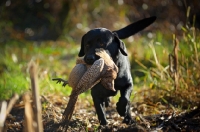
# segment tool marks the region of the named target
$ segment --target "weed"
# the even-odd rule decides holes
[[[154,41],[149,42],[149,46],[152,52],[153,59],[148,60],[152,63],[151,67],[144,65],[140,59],[140,61],[136,60],[136,61],[140,66],[144,75],[142,80],[144,83],[142,89],[136,92],[134,100],[139,101],[145,101],[145,102],[149,100],[155,103],[160,102],[164,104],[169,105],[171,108],[186,109],[197,106],[200,102],[199,93],[200,89],[200,74],[199,57],[200,39],[198,34],[194,27],[189,28],[188,26],[182,28],[183,30],[183,37],[178,39],[174,34],[173,37],[173,43],[171,44],[174,47],[170,54],[168,50],[169,55],[165,54],[165,59],[158,59],[162,56],[156,47]],[[167,58],[167,57],[169,57],[169,61],[167,65]],[[162,62],[165,61],[165,63]]]

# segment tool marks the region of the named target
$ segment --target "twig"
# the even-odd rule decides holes
[[[4,101],[2,103],[0,114],[0,120],[1,118],[0,123],[0,132],[3,130],[4,125],[6,118],[10,112],[16,101],[17,101],[19,97],[16,93],[10,100],[8,105],[7,107],[7,103],[8,102]]]
[[[26,93],[23,97],[23,98],[25,105],[25,119],[24,132],[34,132],[34,128],[33,124],[34,122],[33,117],[34,119],[33,112],[30,102],[30,96]]]
[[[6,101],[2,101],[0,115],[0,132],[2,132],[4,125],[6,117],[6,112],[7,102]]]
[[[174,80],[174,88],[176,92],[178,88],[179,73],[178,72],[178,41],[175,35],[173,37],[174,48],[173,51],[173,55],[171,54],[169,54],[169,64],[170,74],[171,76]]]
[[[9,102],[6,113],[6,115],[7,117],[10,112],[12,108],[16,102],[19,98],[19,97],[16,93],[11,99]]]
[[[40,100],[39,91],[38,83],[37,68],[36,64],[32,61],[31,60],[29,70],[31,82],[32,93],[34,106],[36,106],[33,109],[34,113],[36,114],[35,118],[36,124],[37,122],[37,128],[36,126],[35,131],[40,132],[42,132],[43,131],[42,116],[41,104]]]
[[[150,127],[150,123],[144,118],[143,118],[141,114],[138,114],[139,118],[140,118],[149,130]]]
[[[175,81],[174,79],[175,83],[175,89],[177,92],[178,86],[179,75],[178,72],[178,43],[179,45],[178,40],[175,35],[174,37],[174,63],[175,75],[175,79],[174,77]]]

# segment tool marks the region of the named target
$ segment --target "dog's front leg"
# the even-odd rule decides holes
[[[117,108],[116,108],[119,114],[119,115],[124,117],[123,123],[130,124],[131,124],[135,121],[132,120],[130,108],[130,96],[132,91],[132,87],[133,85],[131,84],[126,86],[129,86],[125,88],[123,88],[120,90],[121,96],[119,99],[119,100],[116,105],[117,105]]]
[[[91,93],[93,100],[96,111],[100,124],[101,125],[105,125],[107,124],[106,117],[104,110],[104,103],[105,99],[101,97],[102,93],[102,91],[106,88],[103,88],[103,87],[100,83],[98,84],[92,88]]]
[[[104,110],[103,106],[104,107],[103,103],[104,101],[104,99],[102,98],[98,98],[100,97],[94,96],[92,93],[92,96],[94,104],[96,111],[100,124],[101,125],[106,125],[107,124],[106,117]]]
[[[98,84],[94,86],[91,90],[91,93],[93,100],[96,111],[100,124],[101,125],[107,125],[106,116],[105,112],[104,111],[104,104],[107,107],[109,103],[109,101],[108,97],[113,96],[115,96],[117,93],[117,91],[114,91],[104,88],[102,84],[100,83],[98,83]]]

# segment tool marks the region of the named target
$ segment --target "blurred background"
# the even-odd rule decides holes
[[[127,45],[131,62],[133,79],[135,85],[135,89],[150,88],[163,88],[169,90],[173,89],[173,82],[169,79],[163,81],[161,75],[155,76],[163,71],[155,70],[156,75],[152,73],[151,68],[156,68],[155,58],[167,70],[168,62],[168,55],[173,51],[173,35],[175,34],[180,41],[185,41],[182,43],[190,43],[195,37],[190,27],[194,27],[196,32],[200,26],[200,4],[199,0],[124,0],[110,0],[98,1],[76,0],[1,0],[0,3],[0,90],[0,99],[7,99],[15,93],[21,94],[30,89],[30,82],[29,75],[27,71],[29,60],[35,60],[39,66],[39,83],[41,90],[41,94],[47,94],[52,93],[68,95],[70,92],[70,88],[64,88],[51,80],[52,78],[59,77],[66,79],[74,65],[79,49],[81,38],[88,30],[98,27],[104,27],[112,30],[116,30],[144,18],[152,16],[157,16],[157,21],[143,31],[125,40],[123,40]],[[183,44],[179,47],[186,47],[180,50],[186,57],[190,56],[194,53],[192,48]],[[156,57],[152,50],[151,44],[154,44],[153,49],[156,53]],[[193,85],[198,85],[200,81],[194,81]],[[192,50],[190,54],[188,48]],[[194,77],[198,79],[199,75]],[[166,84],[167,81],[171,82]]]
[[[38,66],[38,83],[40,90],[44,126],[49,121],[51,126],[52,121],[59,122],[62,116],[61,114],[66,106],[71,90],[69,86],[64,87],[51,80],[54,78],[62,78],[67,80],[71,70],[75,65],[77,55],[80,49],[80,44],[82,36],[91,29],[99,27],[104,27],[110,29],[111,31],[120,29],[129,24],[150,16],[156,16],[157,20],[151,25],[144,30],[128,38],[123,40],[128,50],[128,55],[131,65],[131,72],[133,77],[134,89],[130,98],[132,116],[136,119],[138,127],[145,125],[148,132],[151,124],[151,128],[157,126],[162,131],[163,124],[168,123],[166,131],[170,131],[168,127],[172,127],[174,131],[199,131],[199,119],[199,113],[188,114],[193,120],[184,117],[179,119],[176,114],[184,115],[185,111],[198,109],[196,111],[200,109],[200,46],[200,35],[199,31],[200,25],[200,0],[89,0],[0,0],[0,107],[2,100],[8,100],[16,93],[20,95],[20,98],[14,107],[12,115],[6,122],[11,131],[23,129],[24,107],[23,97],[24,93],[31,91],[29,68],[30,61],[34,61]],[[80,95],[76,108],[76,119],[78,124],[73,131],[78,131],[81,126],[85,126],[84,130],[92,131],[97,130],[98,125],[98,121],[95,114],[92,100],[90,90]],[[112,118],[114,122],[121,119],[117,113],[115,108],[120,94],[118,93],[115,97],[111,98],[111,107],[107,109],[108,116]],[[137,113],[143,116],[161,114],[157,117],[161,124],[156,122],[154,115],[151,123],[148,123],[148,119],[143,120]],[[114,125],[124,128],[125,126],[120,121]],[[79,125],[81,118],[84,124]],[[198,125],[198,129],[194,128],[195,124]],[[176,117],[179,124],[174,121]],[[17,129],[12,129],[13,125]],[[113,127],[114,132],[116,127]]]
[[[61,39],[66,40],[71,39],[74,41],[80,42],[80,39],[83,34],[90,29],[97,27],[104,27],[113,30],[119,29],[128,24],[143,18],[148,17],[154,15],[158,17],[157,21],[148,29],[154,32],[162,30],[162,33],[166,35],[170,33],[179,33],[182,26],[186,24],[186,21],[192,23],[193,23],[193,16],[196,15],[196,19],[195,26],[200,27],[200,2],[197,0],[153,0],[155,1],[147,0],[143,0],[139,1],[135,0],[118,0],[114,1],[110,0],[106,1],[92,1],[88,2],[87,0],[61,0],[57,1],[51,0],[21,0],[17,1],[11,0],[1,0],[0,5],[0,11],[1,9],[0,17],[1,21],[0,22],[0,42],[4,42],[8,39],[23,39],[36,41],[51,40],[57,40]],[[191,7],[189,21],[186,17],[187,10],[189,6]]]

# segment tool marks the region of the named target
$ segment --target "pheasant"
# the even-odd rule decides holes
[[[114,79],[116,79],[118,71],[118,67],[115,64],[112,59],[107,53],[104,49],[100,48],[95,50],[96,56],[97,54],[100,58],[93,63],[93,65],[88,65],[84,62],[83,58],[78,58],[76,62],[76,66],[72,69],[71,73],[70,73],[68,81],[59,78],[55,79],[52,79],[58,81],[58,83],[63,82],[64,87],[67,83],[71,88],[72,86],[72,90],[68,104],[63,115],[63,119],[62,120],[63,124],[62,126],[66,129],[68,128],[69,122],[71,118],[79,95],[84,92],[90,89],[98,83],[100,82],[104,87],[110,90],[115,91],[114,84]]]

